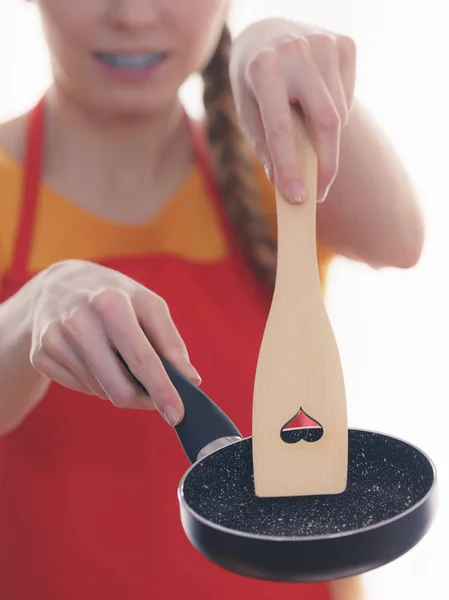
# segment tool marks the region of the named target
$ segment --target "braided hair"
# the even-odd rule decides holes
[[[225,211],[235,232],[237,241],[242,252],[256,275],[263,283],[272,288],[274,284],[276,269],[276,245],[270,230],[268,220],[262,210],[255,179],[255,166],[251,149],[239,124],[232,93],[229,72],[229,61],[232,42],[229,28],[225,25],[215,52],[213,56],[203,72],[204,92],[203,100],[205,109],[207,134],[212,154],[212,166],[220,192]]]

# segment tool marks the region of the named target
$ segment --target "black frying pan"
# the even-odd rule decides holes
[[[245,576],[274,581],[305,582],[328,580],[357,575],[389,563],[410,550],[426,533],[432,522],[436,501],[435,467],[429,458],[417,448],[399,439],[379,433],[349,428],[348,484],[344,493],[338,495],[277,498],[259,498],[254,493],[251,437],[244,439],[229,418],[198,388],[191,383],[170,364],[161,359],[171,380],[184,402],[185,417],[175,430],[189,460],[193,463],[180,482],[178,490],[181,520],[186,535],[195,548],[212,561],[228,570]],[[298,428],[286,432],[292,442],[298,434]]]

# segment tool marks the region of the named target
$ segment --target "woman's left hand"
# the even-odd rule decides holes
[[[293,124],[290,105],[295,102],[299,103],[310,125],[318,157],[318,200],[323,201],[337,173],[341,130],[346,125],[353,101],[356,67],[356,51],[354,42],[351,38],[311,26],[282,19],[267,19],[251,25],[236,38],[232,51],[230,69],[232,87],[238,115],[259,159],[263,162],[270,180],[275,181],[285,196],[294,203],[304,200],[304,185],[295,151]]]

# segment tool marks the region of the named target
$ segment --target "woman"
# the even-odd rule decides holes
[[[54,84],[34,111],[0,126],[0,264],[1,284],[0,329],[0,596],[8,600],[194,598],[276,598],[280,588],[285,598],[331,599],[332,587],[326,584],[277,586],[232,575],[208,562],[187,543],[178,520],[176,486],[187,465],[181,449],[154,407],[172,427],[183,418],[182,402],[167,378],[155,351],[161,353],[198,385],[202,376],[205,388],[247,435],[250,431],[252,382],[275,274],[275,210],[273,189],[259,163],[293,203],[303,201],[302,177],[294,154],[289,101],[299,101],[311,126],[319,158],[318,191],[323,204],[318,207],[318,256],[323,285],[330,258],[337,253],[376,266],[412,267],[420,257],[423,236],[421,219],[414,192],[394,151],[353,97],[356,53],[351,39],[298,23],[274,19],[252,25],[232,45],[225,25],[228,0],[74,1],[38,0],[53,65]],[[205,127],[186,119],[176,94],[183,81],[195,71],[204,74]],[[117,349],[152,397],[141,396],[115,357]],[[247,146],[250,139],[259,162]]]

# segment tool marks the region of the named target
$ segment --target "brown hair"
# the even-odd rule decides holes
[[[226,213],[234,229],[237,241],[245,257],[260,280],[271,288],[274,284],[276,268],[276,245],[270,231],[268,220],[262,210],[255,179],[255,165],[250,146],[239,124],[232,93],[229,72],[229,60],[232,41],[229,29],[225,26],[213,57],[203,72],[204,90],[204,103],[207,120],[207,132],[212,154],[212,165]]]

